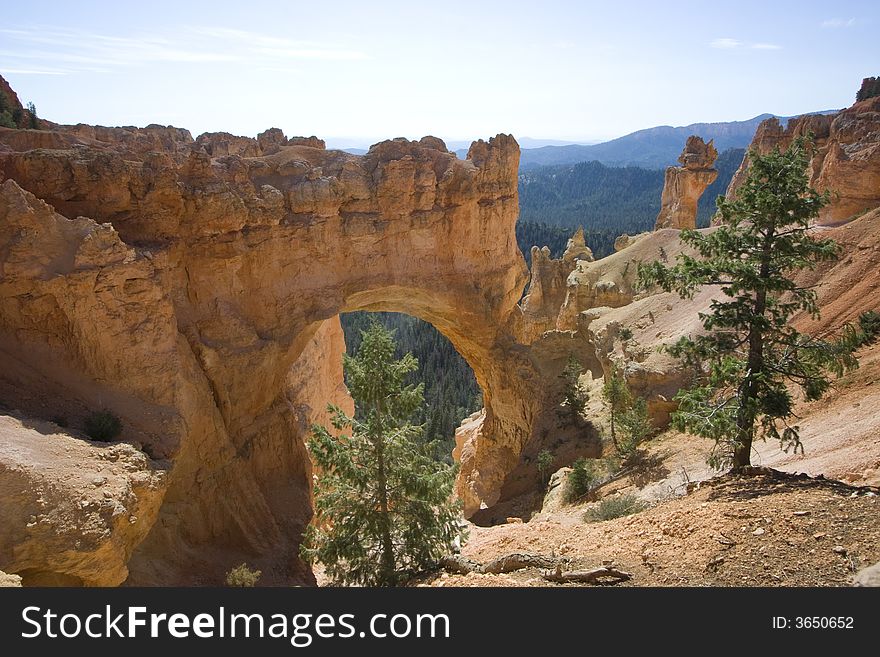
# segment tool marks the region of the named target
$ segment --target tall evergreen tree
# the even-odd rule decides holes
[[[395,361],[395,344],[392,334],[376,322],[362,333],[361,344],[355,357],[343,356],[347,383],[359,412],[351,418],[338,408],[330,405],[335,436],[324,427],[315,426],[308,448],[319,471],[315,488],[316,525],[311,527],[303,551],[306,557],[323,563],[329,576],[337,583],[393,587],[415,572],[429,566],[451,550],[455,539],[461,535],[459,504],[452,502],[453,468],[432,458],[432,446],[420,440],[422,428],[408,422],[423,401],[422,385],[406,385],[407,376],[417,368],[417,361],[410,353]]]
[[[848,326],[838,338],[800,333],[789,322],[798,311],[819,317],[815,291],[800,285],[791,277],[799,269],[815,267],[818,262],[837,258],[838,244],[808,231],[811,223],[829,199],[809,187],[806,171],[809,160],[809,142],[798,138],[786,152],[775,151],[765,156],[750,151],[750,172],[735,202],[719,197],[718,206],[723,224],[712,232],[682,231],[681,240],[696,251],[696,255],[679,254],[676,265],[670,268],[657,261],[638,268],[641,286],[655,285],[689,299],[703,285],[718,285],[722,294],[701,317],[705,334],[682,338],[668,350],[684,359],[699,374],[694,386],[678,393],[679,410],[672,416],[675,426],[716,440],[709,462],[717,467],[732,465],[735,470],[749,465],[753,441],[756,437],[777,439],[785,449],[801,449],[799,427],[787,423],[793,415],[793,397],[786,383],[798,384],[807,400],[820,399],[830,386],[830,373],[839,376],[858,365],[852,351],[864,340],[859,331]]]
[[[610,428],[611,438],[617,452],[621,453],[621,445],[617,435],[618,423],[621,415],[629,409],[633,402],[631,393],[623,376],[616,367],[607,375],[603,384],[602,393],[603,399],[608,407],[610,415]]]
[[[580,385],[579,378],[583,371],[580,363],[574,355],[570,355],[566,365],[559,377],[562,381],[563,393],[561,408],[557,411],[560,418],[567,423],[578,427],[582,422],[582,415],[589,397],[587,392]]]
[[[28,118],[28,128],[35,129],[39,129],[39,123],[36,108],[33,102],[28,102],[27,106]]]

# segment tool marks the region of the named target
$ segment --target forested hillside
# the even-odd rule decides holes
[[[570,227],[552,226],[545,223],[519,220],[516,225],[516,235],[517,243],[528,265],[531,269],[531,246],[541,247],[546,246],[551,250],[551,257],[558,258],[564,251],[566,246],[574,231]]]
[[[552,252],[564,232],[568,238],[578,227],[584,226],[586,241],[597,259],[613,252],[614,239],[624,233],[634,234],[653,229],[659,209],[665,170],[634,167],[610,167],[597,162],[583,162],[579,164],[536,168],[521,173],[519,179],[520,219],[517,228],[518,241],[525,254],[531,244],[550,246]],[[719,155],[715,165],[719,172],[718,179],[705,191],[698,208],[698,226],[707,226],[715,208],[716,197],[724,193],[744,154],[744,149],[728,149]],[[561,233],[553,228],[565,228]]]
[[[663,183],[663,171],[628,167],[618,168],[606,166],[598,162],[583,162],[574,165],[543,167],[522,173],[519,180],[520,222],[531,222],[569,228],[571,233],[579,226],[584,226],[588,244],[597,258],[612,253],[614,238],[622,233],[642,232],[652,226],[658,212]]]

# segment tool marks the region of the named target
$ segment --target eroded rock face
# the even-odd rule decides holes
[[[775,148],[786,149],[795,138],[813,134],[815,149],[808,168],[809,184],[819,191],[831,192],[830,204],[821,211],[818,223],[826,225],[836,224],[880,206],[880,96],[858,102],[835,115],[807,115],[791,119],[783,129],[777,118],[770,118],[760,124],[750,147],[760,154],[767,154]],[[748,175],[749,159],[748,154],[732,179],[726,194],[728,198],[735,199],[738,191]]]
[[[266,131],[255,141],[217,133],[193,140],[187,131],[154,125],[144,129],[60,126],[50,131],[1,132],[0,177],[0,350],[13,366],[0,373],[4,399],[28,417],[51,418],[50,394],[67,405],[75,428],[90,410],[107,407],[123,419],[123,440],[142,445],[145,453],[169,466],[150,499],[156,515],[138,513],[138,534],[109,527],[110,541],[120,546],[106,584],[127,577],[130,583],[213,583],[243,560],[263,570],[266,582],[314,581],[297,556],[301,533],[311,517],[311,471],[304,444],[311,422],[326,420],[326,402],[349,404],[341,376],[342,339],[337,314],[360,309],[406,312],[434,323],[470,363],[484,392],[485,411],[462,458],[458,488],[469,512],[498,500],[505,475],[514,468],[543,402],[544,386],[527,351],[517,347],[523,317],[517,304],[527,273],[516,243],[518,145],[507,135],[473,143],[468,160],[458,160],[438,138],[376,143],[364,157],[324,149],[320,139],[287,139],[278,131]],[[56,564],[45,554],[23,566],[0,557],[0,568],[22,568],[97,583],[73,558]]]
[[[128,576],[127,564],[133,549],[148,533],[157,516],[165,486],[165,472],[137,449],[127,444],[104,445],[72,437],[59,427],[49,422],[26,420],[4,415],[0,417],[0,504],[0,560],[5,570],[17,573],[26,585],[66,585],[111,586],[121,584]]]
[[[253,140],[220,133],[193,138],[174,127],[108,128],[78,125],[39,131],[0,130],[0,397],[4,405],[0,422],[14,436],[0,442],[0,569],[22,573],[26,584],[218,583],[229,568],[244,561],[262,570],[265,583],[314,582],[311,572],[297,557],[301,533],[311,518],[311,468],[304,444],[312,422],[326,422],[328,401],[352,410],[342,379],[339,313],[361,309],[408,312],[433,323],[470,363],[484,392],[486,409],[468,418],[456,434],[455,456],[462,464],[455,489],[469,513],[501,518],[519,513],[514,501],[535,493],[537,454],[553,447],[560,465],[602,451],[595,426],[559,428],[560,373],[573,355],[590,380],[621,367],[636,394],[647,397],[652,418],[662,427],[688,374],[655,347],[700,329],[697,311],[707,308],[715,291],[707,289],[686,303],[669,294],[639,293],[633,288],[639,261],[672,260],[682,250],[678,230],[668,229],[620,240],[613,255],[596,262],[578,234],[560,260],[536,251],[528,297],[517,306],[527,273],[516,243],[518,145],[507,135],[473,143],[466,160],[458,160],[437,137],[380,142],[362,157],[327,150],[318,138],[288,138],[273,128]],[[109,447],[88,442],[78,430],[90,411],[107,407],[123,419],[123,444]],[[869,160],[870,123],[862,112],[838,128],[861,145],[846,157]],[[694,143],[683,153],[681,170],[692,174],[710,167],[714,149]],[[39,429],[60,410],[70,422],[70,431]],[[841,283],[832,296],[866,295],[863,288]],[[67,478],[63,466],[70,460],[81,470]]]
[[[707,144],[700,137],[692,135],[688,138],[682,153],[679,158],[680,167],[668,167],[665,174],[664,187],[661,199],[661,209],[655,223],[655,230],[663,228],[692,229],[696,228],[697,205],[705,189],[717,178],[718,172],[712,167],[718,155],[712,141]]]
[[[528,337],[522,336],[527,342],[531,342],[545,331],[555,329],[560,308],[566,298],[568,277],[580,262],[593,262],[592,252],[586,245],[582,226],[568,242],[563,256],[558,259],[551,258],[549,248],[533,246],[531,250],[531,274],[528,292],[522,302],[523,315],[528,329]]]

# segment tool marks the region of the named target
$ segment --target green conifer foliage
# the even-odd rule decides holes
[[[838,376],[858,365],[853,353],[864,337],[861,331],[848,325],[838,337],[803,334],[791,326],[791,318],[800,311],[819,317],[815,291],[799,285],[793,277],[798,270],[838,257],[838,244],[808,230],[828,198],[809,187],[806,173],[811,144],[798,138],[786,152],[775,151],[763,156],[751,151],[749,174],[735,201],[719,198],[718,205],[723,224],[712,232],[682,231],[681,238],[697,255],[680,254],[674,267],[655,262],[639,267],[640,284],[645,287],[655,285],[688,299],[704,285],[719,285],[721,293],[701,319],[705,334],[682,338],[668,350],[683,359],[698,373],[694,386],[678,393],[679,411],[672,416],[676,427],[716,440],[710,463],[718,468],[731,465],[735,470],[749,465],[754,438],[777,438],[785,449],[802,449],[798,426],[788,423],[793,416],[792,385],[799,387],[807,400],[819,400],[831,385],[830,374]]]
[[[394,586],[448,554],[461,534],[459,505],[451,500],[455,469],[434,459],[432,445],[420,440],[422,428],[408,421],[423,403],[422,385],[406,385],[407,375],[418,367],[411,353],[396,361],[393,334],[376,322],[363,332],[362,341],[355,357],[344,356],[345,378],[358,410],[357,417],[349,417],[339,408],[330,406],[335,433],[316,425],[308,448],[319,471],[315,486],[316,524],[310,528],[303,551],[305,558],[322,562],[335,583],[374,586]]]

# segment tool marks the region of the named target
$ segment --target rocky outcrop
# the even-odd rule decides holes
[[[650,233],[643,233],[636,235],[622,234],[616,238],[613,247],[615,252],[620,251],[630,246],[638,239],[649,234]]]
[[[579,260],[566,280],[566,294],[557,312],[556,327],[560,330],[576,331],[580,328],[584,311],[600,307],[617,307],[631,304],[636,293],[635,287],[640,259],[668,258],[678,252],[678,232],[669,229],[632,237],[628,235],[626,240],[617,239],[621,248],[611,255],[596,261]]]
[[[311,471],[304,443],[312,422],[326,420],[326,402],[347,403],[339,360],[344,347],[336,315],[359,309],[409,312],[435,324],[470,363],[484,392],[485,410],[462,454],[457,488],[469,512],[497,500],[544,404],[545,388],[528,352],[517,346],[523,318],[517,305],[527,273],[516,243],[518,145],[506,134],[472,144],[468,158],[461,161],[436,137],[376,143],[364,157],[324,149],[321,140],[291,138],[270,130],[254,141],[217,133],[193,140],[187,131],[153,125],[143,129],[60,126],[50,131],[0,131],[0,192],[0,346],[5,365],[0,374],[3,402],[31,418],[50,418],[62,407],[75,431],[90,411],[106,407],[123,419],[123,441],[143,448],[150,469],[167,463],[167,475],[151,481],[150,511],[137,511],[136,533],[107,521],[100,531],[115,548],[107,577],[99,581],[73,556],[55,561],[33,550],[27,566],[7,556],[25,548],[29,502],[24,499],[0,532],[12,542],[0,555],[0,568],[55,574],[55,581],[94,583],[134,583],[213,583],[241,560],[263,570],[265,582],[313,582],[310,571],[297,557],[301,533],[311,517]],[[121,485],[107,499],[128,508]],[[105,554],[98,542],[82,550]]]
[[[880,561],[871,566],[863,568],[856,573],[853,578],[854,587],[880,587]]]
[[[134,547],[146,536],[156,519],[164,490],[165,472],[133,446],[124,443],[111,445],[95,443],[69,435],[65,430],[49,422],[0,415],[0,528],[0,562],[5,570],[17,573],[26,585],[70,585],[109,586],[121,584],[128,576],[127,565]]]
[[[279,128],[271,128],[258,134],[257,139],[261,155],[270,155],[276,153],[282,148],[289,145],[294,146],[306,146],[323,150],[326,146],[324,141],[314,136],[308,137],[295,137],[287,138]]]
[[[196,139],[196,143],[204,148],[207,154],[212,157],[235,155],[243,157],[259,157],[263,152],[259,143],[253,138],[236,136],[225,132],[204,133]]]
[[[552,258],[548,247],[539,248],[534,245],[531,250],[531,273],[528,291],[521,304],[525,323],[528,327],[528,336],[521,336],[527,342],[531,342],[545,331],[555,329],[557,317],[567,292],[566,281],[579,262],[593,262],[592,251],[586,246],[583,229],[581,226],[568,242],[566,249],[561,258],[557,259]]]
[[[717,152],[711,139],[707,145],[700,137],[693,135],[688,138],[679,160],[681,167],[670,166],[666,170],[664,184],[661,200],[661,208],[655,223],[655,230],[665,228],[692,229],[696,228],[696,216],[699,199],[707,187],[717,178],[718,172],[712,167],[717,157]]]
[[[547,489],[541,505],[540,513],[549,513],[561,510],[568,502],[566,493],[566,489],[572,468],[568,467],[562,467],[551,475],[547,485]]]
[[[5,79],[0,74],[0,110],[8,113],[7,118],[10,124],[22,129],[28,128],[32,126],[32,122],[36,120],[36,127],[44,127],[46,122],[40,119],[34,119],[24,106],[15,90],[11,87]],[[6,128],[0,128],[1,131]]]
[[[784,128],[776,118],[767,119],[759,125],[750,148],[761,154],[770,153],[774,148],[786,149],[796,137],[812,135],[814,142],[814,148],[807,172],[810,185],[819,191],[830,193],[830,203],[820,213],[818,223],[826,225],[836,224],[880,206],[880,97],[874,97],[856,103],[851,107],[836,114],[820,115],[807,115],[791,119]],[[749,159],[747,154],[731,181],[726,196],[734,200],[748,173]]]
[[[4,78],[0,75],[0,93],[2,93],[8,105],[8,111],[12,112],[17,109],[20,113],[24,108],[24,107],[15,91]],[[19,127],[25,127],[23,125]]]
[[[17,587],[21,587],[22,578],[17,575],[11,575],[4,572],[0,570],[0,587],[10,588]]]

